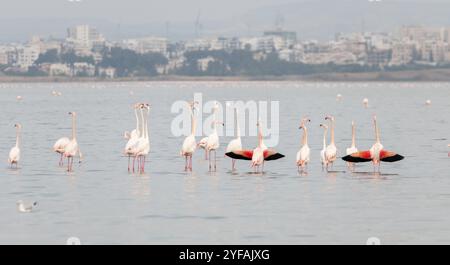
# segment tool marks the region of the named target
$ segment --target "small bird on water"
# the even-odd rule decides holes
[[[33,208],[37,206],[38,202],[34,202],[30,203],[31,202],[25,202],[21,200],[20,200],[16,202],[16,204],[18,212],[24,213],[28,213],[32,212]]]

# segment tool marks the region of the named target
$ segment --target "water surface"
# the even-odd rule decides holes
[[[77,236],[85,244],[221,244],[256,244],[260,243],[283,244],[364,244],[368,237],[374,236],[389,244],[450,243],[450,187],[448,147],[450,126],[448,116],[450,104],[450,83],[318,83],[284,82],[136,82],[122,83],[0,84],[0,159],[0,244],[64,244],[68,237]],[[280,101],[280,142],[276,149],[287,156],[283,160],[267,163],[263,175],[250,174],[249,162],[239,160],[236,173],[230,173],[230,160],[223,157],[224,148],[232,137],[222,137],[217,173],[210,173],[202,152],[195,153],[193,173],[183,173],[184,159],[178,156],[183,137],[174,137],[170,130],[170,123],[174,116],[169,110],[173,102],[192,98],[194,92],[202,92],[204,100],[253,100]],[[351,140],[351,120],[357,123],[357,144],[360,149],[370,148],[374,138],[371,117],[376,112],[384,146],[405,156],[405,160],[398,163],[382,165],[382,175],[373,175],[371,164],[359,165],[354,173],[349,172],[343,162],[338,161],[333,169],[347,173],[323,173],[319,161],[322,131],[319,125],[326,114],[334,114],[336,118],[336,137],[339,153],[343,155]],[[127,174],[127,158],[120,155],[125,143],[123,132],[135,126],[131,105],[139,100],[151,103],[150,126],[151,149],[146,175]],[[58,156],[51,151],[52,144],[60,137],[70,135],[69,110],[78,112],[78,141],[85,157],[83,164],[74,166],[74,172],[68,173],[58,166]],[[297,174],[294,156],[299,148],[301,133],[298,129],[300,118],[308,114],[312,121],[309,127],[312,158],[307,175]],[[13,125],[18,122],[23,125],[22,159],[18,170],[9,169],[6,160],[16,138]],[[38,200],[39,206],[34,213],[21,214],[16,211],[15,202],[19,200]],[[251,148],[257,143],[255,137],[243,137],[244,146]],[[371,100],[368,110],[361,107],[364,96]],[[51,96],[53,90],[63,92],[61,97]],[[344,95],[341,102],[335,101],[338,93]],[[432,106],[424,106],[427,99],[432,100]],[[15,100],[18,95],[24,98],[20,101]]]

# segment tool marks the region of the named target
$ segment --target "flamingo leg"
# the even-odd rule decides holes
[[[145,166],[146,160],[146,156],[143,156],[142,171],[144,174],[145,172]]]
[[[216,166],[217,163],[216,150],[214,150],[214,171],[218,170],[217,169],[217,164]]]
[[[185,167],[184,171],[187,171],[188,169],[188,157],[186,154],[185,159]]]
[[[192,173],[192,153],[189,157],[189,168]]]
[[[208,150],[209,156],[209,160],[208,158],[209,162],[209,170],[210,172],[212,167],[211,164],[211,150]]]
[[[130,163],[131,157],[132,156],[128,155],[128,172],[130,172]]]
[[[135,163],[136,157],[133,157],[133,161],[132,165],[133,163],[132,167],[132,171],[134,174],[135,170]]]

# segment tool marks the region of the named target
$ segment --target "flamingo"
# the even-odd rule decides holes
[[[185,156],[185,171],[189,171],[188,170],[192,171],[192,158],[193,154],[195,151],[197,146],[195,136],[196,128],[195,107],[196,102],[190,102],[189,106],[191,110],[191,134],[185,138],[180,152],[181,156]]]
[[[141,165],[140,163],[141,157],[138,157],[138,153],[142,151],[145,147],[146,143],[144,126],[145,126],[143,110],[145,108],[145,104],[141,103],[139,103],[140,114],[141,118],[139,133],[139,138],[137,138],[133,145],[128,149],[128,153],[132,156],[133,156],[133,174],[135,171],[135,164],[137,158],[139,172],[140,170],[141,172]]]
[[[369,102],[368,98],[364,98],[363,100],[363,104],[365,108],[368,108],[369,104]]]
[[[380,141],[380,136],[376,117],[374,114],[373,118],[375,131],[376,140],[372,147],[367,151],[362,151],[351,154],[346,156],[342,158],[344,161],[356,163],[363,162],[368,162],[372,161],[374,168],[374,172],[377,166],[380,173],[380,166],[381,162],[395,162],[404,159],[404,157],[400,155],[390,151],[384,150],[384,148]]]
[[[430,106],[432,103],[430,99],[428,99],[427,101],[426,99],[425,105]]]
[[[208,137],[207,143],[206,146],[206,151],[208,152],[209,162],[209,170],[211,171],[212,169],[211,152],[214,152],[214,170],[215,172],[217,168],[216,161],[217,163],[216,155],[216,151],[220,146],[219,138],[217,130],[217,125],[220,124],[223,126],[225,125],[217,120],[217,112],[219,108],[217,101],[213,109],[214,120],[212,124],[213,126],[213,131]]]
[[[197,145],[199,147],[203,149],[204,149],[205,153],[205,160],[208,160],[208,153],[206,149],[206,146],[208,141],[208,137],[205,137],[201,139]]]
[[[296,159],[296,163],[299,171],[304,171],[310,159],[310,149],[308,145],[308,133],[306,125],[307,122],[310,122],[310,119],[304,118],[303,118],[300,125],[299,129],[303,129],[304,133],[302,139],[302,145],[300,149],[297,153]]]
[[[336,99],[336,101],[341,101],[342,99],[342,95],[341,94],[337,94]]]
[[[138,146],[138,150],[135,155],[138,159],[138,163],[140,166],[140,172],[143,173],[145,172],[145,167],[146,157],[148,154],[150,150],[150,145],[148,131],[148,118],[150,109],[150,105],[148,104],[143,104],[143,109],[144,107],[147,111],[145,118],[143,118],[143,132],[142,130],[143,137],[141,141],[139,142]]]
[[[9,153],[8,163],[10,163],[11,169],[14,163],[17,169],[18,166],[18,163],[20,159],[20,155],[21,153],[19,145],[20,145],[20,135],[22,126],[19,124],[15,124],[14,126],[16,129],[16,143],[14,147],[12,147]]]
[[[130,160],[132,155],[135,155],[135,150],[134,150],[142,134],[142,132],[140,128],[140,121],[137,112],[139,108],[142,112],[141,107],[142,103],[139,103],[134,105],[134,109],[136,121],[136,129],[135,129],[130,133],[126,133],[125,137],[128,137],[128,142],[127,142],[125,147],[124,152],[128,157],[128,172],[130,172]],[[135,160],[134,158],[133,161],[133,171],[134,173]]]
[[[65,147],[70,143],[70,139],[67,137],[61,137],[61,138],[57,140],[53,146],[53,151],[61,155],[60,156],[59,166],[63,166],[64,164],[63,156],[64,154]],[[79,157],[79,163],[81,163],[83,158],[83,156],[80,150],[79,151],[78,153]]]
[[[72,116],[72,137],[69,143],[65,146],[63,156],[68,158],[68,167],[67,171],[69,172],[72,171],[73,161],[73,157],[77,155],[78,154],[79,156],[79,148],[76,137],[76,112],[68,112],[70,113],[68,114]]]
[[[240,130],[238,118],[238,112],[237,108],[235,108],[236,122],[236,138],[230,141],[226,149],[226,153],[233,152],[233,151],[242,150],[242,143],[240,134]],[[236,170],[235,169],[235,159],[232,158],[232,171]]]
[[[255,149],[251,150],[240,150],[232,152],[226,153],[227,156],[234,159],[247,160],[252,160],[251,167],[255,169],[255,172],[259,172],[259,166],[262,166],[262,173],[265,161],[270,161],[279,159],[285,156],[281,154],[272,149],[267,148],[263,141],[262,132],[260,126],[261,121],[257,123],[258,133],[258,145]]]
[[[325,156],[327,163],[326,168],[328,172],[328,166],[330,163],[332,167],[335,160],[336,160],[337,154],[337,148],[335,144],[335,136],[334,132],[335,128],[335,118],[332,116],[327,116],[326,115],[325,120],[330,120],[331,125],[330,126],[330,134],[331,138],[330,143],[326,148],[325,152]]]
[[[323,141],[323,147],[320,153],[320,157],[322,166],[322,171],[325,167],[326,169],[328,164],[325,154],[327,145],[326,143],[326,140],[328,128],[328,126],[324,124],[320,124],[320,127],[324,128]]]
[[[354,121],[352,121],[352,142],[351,147],[347,148],[346,151],[346,155],[350,155],[358,152],[358,150],[355,143],[355,134],[356,130]],[[349,162],[348,165],[351,168],[353,165],[354,164]]]

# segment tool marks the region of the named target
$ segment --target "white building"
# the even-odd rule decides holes
[[[35,61],[39,58],[40,51],[39,46],[34,45],[30,45],[22,48],[18,49],[17,54],[17,60],[16,64],[21,68],[27,68],[33,65]]]
[[[404,43],[400,42],[402,43],[397,43],[393,45],[392,50],[392,57],[390,63],[390,65],[403,65],[411,63],[414,59],[415,49],[415,44],[413,43]]]
[[[0,51],[0,65],[7,65],[9,62],[8,58],[8,54],[4,51]]]
[[[240,45],[239,45],[241,49],[248,49],[252,51],[257,51],[258,49],[258,38],[254,37],[249,37],[245,38],[239,38],[239,41]]]
[[[216,60],[213,57],[209,56],[208,57],[197,60],[197,64],[198,70],[204,72],[208,70],[208,67],[210,62],[214,62]]]
[[[49,75],[52,76],[71,76],[71,70],[69,66],[65,64],[61,64],[60,63],[56,64],[50,64],[49,69]]]
[[[445,43],[431,40],[424,42],[421,47],[420,54],[421,52],[421,60],[427,62],[440,63],[445,62],[446,53],[447,47]]]
[[[116,75],[116,69],[112,67],[109,67],[105,68],[99,68],[99,76],[108,78],[113,79]]]
[[[293,49],[286,49],[280,50],[278,53],[280,61],[281,60],[287,61],[290,62],[300,62],[304,61],[304,53],[302,49],[296,48],[295,49],[295,45]]]
[[[95,74],[95,66],[87,63],[85,62],[75,62],[73,66],[73,75],[76,76],[94,76]]]
[[[141,54],[146,53],[152,52],[155,53],[160,53],[166,55],[168,48],[168,41],[166,38],[154,37],[145,37],[147,38],[132,39],[124,40],[123,43],[123,47],[127,49],[129,49]]]
[[[284,38],[277,36],[266,36],[258,38],[258,46],[257,50],[263,51],[269,53],[273,51],[278,51],[287,48],[286,41]]]
[[[78,25],[67,30],[67,40],[74,48],[76,53],[82,55],[89,55],[91,50],[95,46],[101,45],[105,43],[104,37],[100,34],[99,34],[97,30],[87,25]]]

